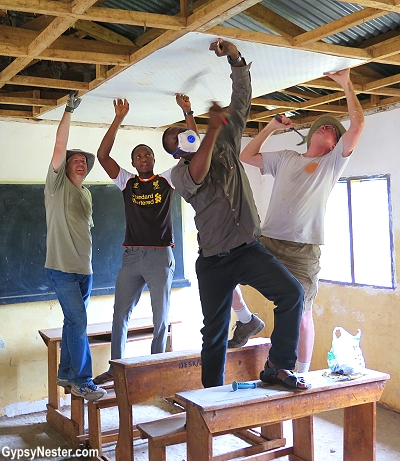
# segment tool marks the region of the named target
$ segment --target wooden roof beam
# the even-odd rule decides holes
[[[385,15],[388,14],[387,11],[383,11],[375,8],[365,8],[365,9],[349,14],[337,20],[330,22],[330,23],[293,37],[293,44],[297,46],[322,40],[322,39],[338,33],[366,22]]]

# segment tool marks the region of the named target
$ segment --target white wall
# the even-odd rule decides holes
[[[41,302],[0,306],[0,415],[12,416],[21,413],[45,410],[47,391],[47,350],[38,333],[39,329],[61,327],[63,320],[62,312],[57,300]],[[44,183],[53,150],[57,124],[46,122],[0,121],[0,183]],[[174,345],[175,350],[201,347],[200,331],[202,319],[194,265],[197,254],[197,243],[192,208],[183,201],[184,231],[184,258],[185,276],[191,282],[191,286],[172,290],[170,314],[176,319],[182,320],[182,324],[175,326]],[[156,159],[155,172],[163,172],[177,162],[163,150],[161,142],[162,130],[122,129],[118,132],[112,155],[122,167],[132,171],[130,156],[133,147],[140,143],[148,144],[154,150]],[[80,124],[72,124],[68,145],[69,148],[79,148],[95,153],[108,127],[104,126],[91,127]],[[88,309],[88,323],[94,323],[112,320],[114,296],[92,296]],[[109,353],[107,349],[96,348],[93,352],[93,375],[103,372],[108,367]],[[145,291],[131,316],[137,318],[151,316],[150,296]],[[112,183],[97,161],[86,182],[91,183]],[[127,347],[127,354],[137,355],[150,353],[150,345],[135,343]]]
[[[38,329],[62,326],[62,313],[57,301],[10,305],[0,305],[0,415],[42,410],[45,406],[47,393],[46,384],[47,362],[45,346],[37,333]],[[0,121],[0,182],[40,183],[44,181],[52,153],[57,125],[46,122]],[[400,108],[366,117],[366,126],[356,149],[345,171],[343,176],[387,173],[391,175],[394,233],[400,239],[400,188],[399,160],[400,132],[399,126]],[[363,293],[367,297],[366,305],[361,307],[365,312],[363,329],[377,353],[369,359],[374,368],[391,373],[392,378],[387,387],[393,389],[387,399],[388,404],[400,409],[400,366],[400,349],[397,338],[400,327],[400,317],[398,309],[398,290],[386,294],[386,298],[380,298],[382,292],[353,288],[352,292]],[[196,234],[193,222],[193,212],[190,206],[184,203],[184,252],[186,276],[192,283],[192,287],[172,290],[171,314],[184,320],[173,347],[182,349],[201,345],[200,330],[202,322],[194,265],[197,254]],[[156,158],[156,172],[161,172],[174,164],[175,160],[165,153],[161,145],[162,130],[145,130],[121,129],[118,134],[112,154],[122,167],[130,169],[130,152],[137,143],[146,143],[154,149]],[[84,149],[95,153],[107,127],[91,127],[80,125],[72,125],[68,147]],[[265,216],[273,180],[260,175],[257,168],[246,166],[261,219]],[[328,319],[329,299],[337,295],[337,287],[326,289],[328,301],[318,302],[317,335],[316,350],[322,350],[321,357],[326,355],[328,345],[324,343],[331,334],[324,332],[320,341],[319,335]],[[88,312],[89,322],[112,320],[113,296],[101,297],[92,297]],[[270,137],[268,149],[296,148],[300,138],[293,132]],[[97,162],[88,178],[89,182],[111,182]],[[145,293],[133,315],[137,317],[150,315],[149,297]],[[108,360],[108,352],[94,355],[94,374],[104,371]],[[379,360],[385,356],[385,340],[396,346],[392,356],[397,356],[382,368]],[[258,305],[249,298],[251,310],[261,312]],[[326,366],[326,360],[322,358],[315,363],[320,367]],[[372,331],[367,330],[368,323],[373,323]],[[345,291],[344,298],[349,299],[350,295]],[[334,318],[333,322],[347,320]],[[243,144],[250,141],[245,138]],[[378,323],[372,313],[378,317]]]

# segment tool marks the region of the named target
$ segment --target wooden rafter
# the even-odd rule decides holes
[[[101,1],[91,0],[0,0],[0,15],[3,19],[0,25],[0,55],[3,59],[0,74],[0,117],[36,117],[64,102],[70,89],[77,89],[82,94],[92,89],[188,33],[195,31],[223,37],[344,57],[360,59],[360,65],[352,70],[352,78],[355,90],[361,97],[364,110],[400,103],[400,30],[391,30],[367,39],[359,45],[345,46],[329,43],[324,39],[394,12],[400,13],[400,0],[356,0],[361,9],[308,31],[261,4],[259,0],[198,0],[194,2],[179,0],[179,13],[172,15],[105,7]],[[285,111],[295,111],[294,121],[304,124],[311,122],[321,113],[331,113],[342,117],[346,112],[343,93],[339,85],[328,77],[299,83],[296,87],[277,89],[284,101],[268,97],[254,98],[248,133],[254,133],[275,114]],[[33,70],[40,64],[57,69],[57,65],[69,69],[81,68],[86,74],[85,81],[77,79],[72,70],[66,78],[59,79],[52,75],[35,75]],[[243,14],[269,32],[262,32],[220,25],[239,14]],[[118,24],[143,28],[144,33],[133,39],[107,27],[107,24]],[[375,68],[368,67],[368,62],[399,67],[399,71],[381,75]],[[9,26],[8,11],[30,18],[18,26]]]

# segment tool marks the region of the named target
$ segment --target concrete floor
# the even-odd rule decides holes
[[[59,461],[63,460],[86,461],[94,458],[69,456],[58,456],[61,449],[67,449],[71,447],[47,424],[45,411],[11,418],[5,417],[0,418],[0,460],[8,461],[12,459],[27,460],[32,458],[31,450],[41,447],[51,450],[52,457],[35,456],[34,459]],[[318,415],[314,420],[315,444],[315,461],[343,461],[342,450],[343,439],[342,432],[343,410],[335,410]],[[400,461],[400,413],[378,406],[377,413],[377,448],[376,461]],[[165,416],[169,411],[169,406],[161,401],[154,405],[138,405],[135,409],[135,413],[141,421]],[[214,439],[214,454],[220,454],[235,448],[246,446],[244,442],[232,436],[221,436]],[[167,461],[186,461],[185,443],[167,448]],[[118,415],[115,409],[102,410],[102,424],[104,429],[118,427]],[[143,440],[136,440],[135,445],[135,461],[148,461],[147,443]],[[111,461],[115,461],[114,444],[110,444],[103,447],[103,452]],[[285,435],[289,444],[291,441],[291,422],[284,422]],[[10,452],[18,449],[24,449],[29,450],[17,458],[17,452]],[[279,458],[282,461],[288,461],[288,456]],[[63,410],[68,412],[68,407]]]

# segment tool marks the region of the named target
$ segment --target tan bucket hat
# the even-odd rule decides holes
[[[91,153],[83,151],[80,149],[71,149],[66,151],[66,162],[72,156],[76,154],[82,154],[86,157],[87,167],[87,174],[89,174],[89,173],[93,167],[95,160],[95,155]]]
[[[336,126],[339,132],[339,139],[346,131],[345,127],[334,117],[329,115],[323,115],[314,121],[311,126],[307,135],[307,149],[309,148],[310,144],[311,138],[314,133],[320,126],[327,125],[332,125]]]

